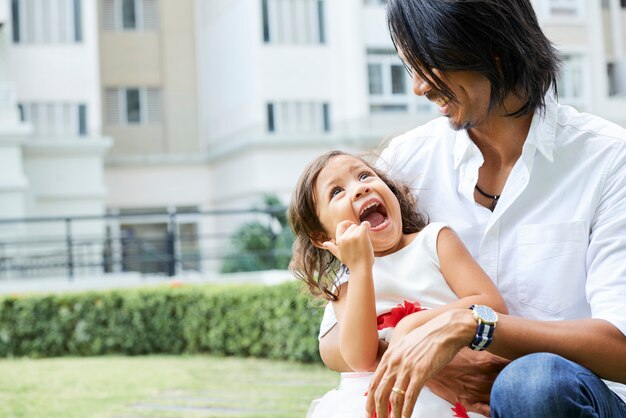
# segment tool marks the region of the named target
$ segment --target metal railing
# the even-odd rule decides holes
[[[78,276],[131,272],[168,276],[189,272],[208,274],[220,272],[228,264],[228,271],[246,271],[271,268],[284,268],[291,253],[291,241],[278,238],[288,233],[284,224],[285,207],[275,207],[267,209],[149,212],[87,216],[10,219],[0,219],[0,279],[14,279],[34,277],[66,277],[71,280]],[[253,230],[253,237],[246,235],[247,229]]]

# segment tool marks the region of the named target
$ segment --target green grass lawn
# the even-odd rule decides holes
[[[322,366],[253,359],[219,358],[204,356],[147,356],[143,357],[109,357],[0,360],[0,417],[55,418],[111,417],[116,418],[156,417],[162,418],[199,417],[304,417],[312,399],[322,395],[338,383],[338,374],[327,370]]]

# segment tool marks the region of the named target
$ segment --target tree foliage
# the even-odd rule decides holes
[[[221,272],[226,273],[280,269],[286,269],[291,257],[291,249],[293,242],[293,235],[287,221],[286,208],[275,195],[265,195],[263,199],[263,206],[261,210],[270,216],[270,222],[263,222],[256,220],[248,222],[239,227],[230,239],[230,250],[221,267]]]

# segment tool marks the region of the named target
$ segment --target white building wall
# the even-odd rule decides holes
[[[107,184],[124,184],[124,187],[108,187],[107,203],[110,208],[160,208],[170,206],[207,206],[212,193],[209,167],[203,162],[171,164],[156,166],[145,165],[133,167],[117,167],[113,170],[108,171],[106,179]]]
[[[9,100],[0,111],[0,162],[2,169],[0,192],[0,218],[64,217],[104,214],[103,158],[111,143],[110,139],[101,136],[97,25],[95,1],[81,0],[81,41],[76,43],[71,35],[75,26],[50,25],[58,15],[61,2],[67,6],[74,3],[66,0],[56,0],[48,3],[37,2],[32,16],[20,15],[19,27],[23,30],[17,43],[13,38],[13,18],[10,12],[11,2],[1,1],[0,8],[6,17],[0,30],[4,36],[0,36],[0,90],[10,90]],[[3,223],[0,228],[0,240],[3,250],[2,256],[11,265],[32,264],[28,257],[56,254],[55,263],[59,263],[66,245],[66,232],[70,228],[74,238],[89,237],[95,241],[80,248],[96,259],[101,252],[98,242],[104,230],[103,220],[74,221],[70,227],[62,221],[19,223]],[[79,105],[86,106],[84,130],[79,122]],[[18,103],[23,104],[23,116],[35,109],[23,123],[18,118]],[[64,274],[41,266],[36,274]],[[3,277],[12,277],[15,271],[2,271]],[[20,1],[21,6],[35,3]]]
[[[196,0],[197,25],[197,44],[199,73],[201,137],[207,147],[214,144],[218,138],[230,138],[238,136],[249,135],[253,126],[261,124],[262,118],[261,109],[255,107],[260,97],[260,84],[258,80],[258,64],[255,54],[260,33],[258,0],[230,0],[226,2],[208,2],[201,0]]]
[[[101,122],[98,53],[98,27],[96,2],[82,0],[81,5],[81,24],[82,42],[61,42],[53,34],[49,38],[23,39],[18,42],[9,41],[7,51],[9,58],[9,77],[14,87],[17,102],[45,107],[51,103],[54,117],[59,119],[58,108],[63,105],[72,105],[69,113],[75,133],[58,133],[36,130],[25,139],[22,147],[24,172],[29,181],[26,216],[48,216],[85,214],[94,215],[104,212],[103,156],[110,145],[110,140],[101,136]],[[76,110],[79,104],[86,104],[86,135],[79,136]],[[39,119],[46,121],[47,112],[39,112]],[[30,22],[22,16],[21,25],[26,28]],[[35,27],[33,33],[40,33],[41,27]],[[9,18],[8,25],[10,34],[12,22]],[[44,17],[37,13],[38,23]]]
[[[82,0],[82,42],[60,43],[56,42],[22,43],[9,42],[10,73],[16,89],[18,102],[67,102],[87,104],[88,131],[97,136],[101,131],[101,121],[98,52],[98,25],[96,1]]]
[[[15,88],[9,77],[8,69],[10,60],[8,53],[8,47],[10,32],[8,5],[7,0],[0,0],[0,165],[1,169],[0,182],[0,218],[17,218],[25,216],[26,210],[26,196],[28,184],[28,180],[24,173],[22,147],[24,139],[30,132],[29,127],[19,122],[15,99]],[[15,235],[20,232],[14,228],[2,227],[4,234]]]

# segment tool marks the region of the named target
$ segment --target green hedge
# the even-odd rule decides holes
[[[39,357],[74,355],[89,356],[111,354],[136,355],[158,353],[210,353],[216,355],[250,356],[311,362],[318,361],[317,333],[322,314],[320,303],[312,300],[302,292],[299,283],[291,282],[276,286],[192,286],[147,288],[141,289],[46,295],[12,296],[0,298],[0,357],[20,356]]]

